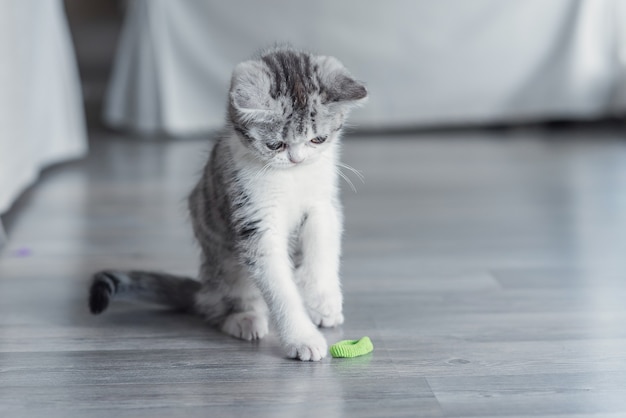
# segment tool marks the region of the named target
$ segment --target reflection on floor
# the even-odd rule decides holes
[[[4,416],[171,416],[253,416],[258,417],[525,416],[626,416],[626,170],[626,133],[596,129],[550,131],[530,128],[497,131],[353,136],[345,139],[344,161],[365,173],[364,185],[354,178],[358,193],[344,189],[346,224],[343,265],[346,323],[342,328],[325,332],[329,342],[369,335],[376,352],[363,358],[306,363],[284,360],[273,336],[257,344],[238,341],[207,328],[202,321],[156,308],[119,303],[103,316],[89,316],[85,303],[90,272],[107,267],[156,269],[194,275],[198,260],[183,202],[211,145],[209,140],[153,141],[96,133],[89,160],[51,168],[8,217],[10,239],[0,255],[0,413]]]

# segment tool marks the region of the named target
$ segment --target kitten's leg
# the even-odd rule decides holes
[[[236,312],[227,316],[222,325],[221,330],[225,333],[237,338],[250,341],[263,338],[268,332],[268,323],[267,316],[259,313],[259,312],[251,310],[251,311]]]
[[[332,327],[342,324],[344,320],[342,312],[342,295],[339,276],[339,266],[341,247],[342,219],[340,211],[336,206],[330,205],[320,206],[310,211],[300,231],[300,243],[302,254],[301,264],[296,270],[295,275],[309,314],[314,324],[323,327]]]
[[[231,291],[228,297],[234,305],[233,312],[228,315],[221,326],[222,331],[237,338],[248,340],[262,339],[268,332],[268,311],[267,306],[259,290],[254,283],[251,282],[248,277],[241,276],[236,285]]]
[[[267,307],[258,288],[238,269],[227,271],[214,268],[212,264],[205,262],[201,269],[201,276],[203,280],[203,285],[196,297],[196,311],[200,312],[210,324],[219,328],[225,333],[237,338],[248,340],[262,339],[268,332],[268,312]]]
[[[261,292],[268,306],[272,320],[288,357],[295,358],[305,361],[319,361],[327,355],[327,344],[324,337],[310,320],[305,308],[299,291],[294,281],[288,250],[288,233],[278,233],[275,229],[259,229],[254,238],[254,243],[244,253],[245,262],[250,268],[251,275]]]

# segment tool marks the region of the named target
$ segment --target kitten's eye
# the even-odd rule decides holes
[[[327,136],[319,136],[310,140],[311,143],[316,144],[321,144],[325,142],[327,138]]]
[[[287,145],[283,142],[278,142],[274,143],[268,143],[266,144],[267,148],[268,148],[273,151],[282,151],[286,146]]]

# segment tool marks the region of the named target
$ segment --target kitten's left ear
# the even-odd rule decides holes
[[[232,106],[237,112],[239,116],[248,121],[266,121],[272,118],[275,114],[274,103],[271,98],[269,92],[270,92],[271,82],[261,63],[257,61],[246,61],[237,65],[233,71],[230,90],[230,102]]]
[[[341,103],[357,105],[365,101],[368,94],[366,87],[361,83],[355,80],[341,62],[334,57],[326,56],[320,56],[316,58],[322,74],[322,81],[326,88],[328,93],[327,101],[331,103]]]

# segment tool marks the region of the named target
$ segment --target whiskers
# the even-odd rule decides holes
[[[338,162],[338,165],[342,168],[344,168],[355,174],[359,179],[363,184],[365,182],[365,178],[362,172],[347,164],[342,162]]]
[[[268,162],[254,175],[252,180],[255,181],[259,179],[259,177],[260,177],[267,172],[271,165],[271,161],[269,162]]]
[[[342,168],[347,170],[353,174],[364,184],[364,175],[360,171],[349,165],[341,162],[337,162],[336,171],[339,176],[343,178],[353,191],[354,193],[358,192],[354,184],[348,176],[347,174],[342,171]]]

